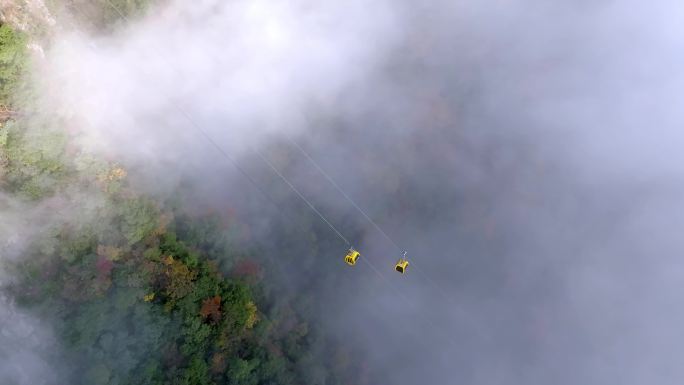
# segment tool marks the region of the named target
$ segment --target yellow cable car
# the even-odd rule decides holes
[[[351,266],[355,265],[360,255],[360,253],[351,247],[349,251],[346,255],[344,260],[347,264]]]
[[[403,274],[405,273],[406,269],[409,265],[409,263],[406,257],[407,252],[404,252],[402,256],[397,262],[395,266],[395,270],[400,273]]]

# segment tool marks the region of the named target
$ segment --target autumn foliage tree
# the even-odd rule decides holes
[[[245,259],[236,263],[231,271],[231,274],[233,277],[242,279],[251,284],[259,282],[262,278],[262,269],[260,265],[256,262],[252,260]]]
[[[172,306],[178,301],[190,293],[193,289],[193,280],[197,277],[197,272],[191,269],[181,261],[175,259],[171,256],[166,256],[162,261],[165,266],[163,275],[162,276],[162,286],[163,284],[165,294],[169,300],[170,307]]]
[[[203,319],[211,323],[215,324],[219,322],[221,318],[221,296],[215,296],[206,299],[202,302],[202,306],[200,312]]]

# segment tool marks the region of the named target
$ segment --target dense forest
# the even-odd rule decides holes
[[[282,297],[283,288],[272,267],[265,264],[259,245],[245,239],[244,226],[237,217],[227,218],[212,214],[192,214],[184,209],[183,192],[170,192],[164,197],[144,195],[129,180],[130,170],[115,160],[103,159],[74,145],[67,123],[31,108],[36,89],[30,75],[32,55],[27,46],[31,39],[42,38],[45,33],[19,29],[11,23],[0,24],[0,184],[2,204],[30,205],[48,210],[34,214],[44,218],[15,257],[2,261],[12,278],[2,288],[20,308],[50,323],[59,342],[59,350],[51,353],[53,362],[60,370],[44,383],[118,384],[363,384],[363,373],[341,343],[323,335],[312,314],[311,294]],[[123,19],[104,5],[75,1],[60,10],[81,9],[75,18],[88,18],[101,34]],[[114,2],[131,17],[145,8],[144,2]],[[0,383],[11,383],[12,379],[0,375]],[[11,246],[1,252],[12,253]],[[35,215],[29,210],[21,215]]]

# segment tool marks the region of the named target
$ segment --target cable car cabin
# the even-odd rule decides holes
[[[408,260],[404,258],[400,258],[402,259],[399,259],[395,266],[395,270],[400,273],[403,274],[404,274],[409,264]]]
[[[360,253],[352,248],[349,251],[345,257],[345,261],[348,265],[352,266],[355,265],[360,255]]]

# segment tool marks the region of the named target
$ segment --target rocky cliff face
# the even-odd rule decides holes
[[[11,25],[20,30],[30,34],[37,32],[43,32],[55,27],[57,23],[55,18],[50,11],[43,0],[0,0],[0,21]]]
[[[45,42],[54,32],[58,25],[57,20],[48,8],[43,0],[0,0],[0,24],[9,24],[15,29],[24,32],[28,37],[27,48],[39,58],[44,58],[44,46]]]

